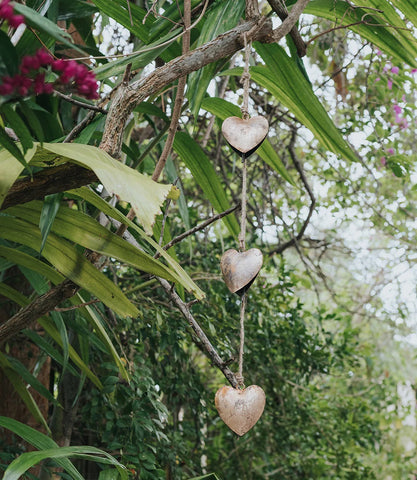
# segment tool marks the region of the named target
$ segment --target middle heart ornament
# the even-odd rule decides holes
[[[261,269],[263,261],[263,256],[261,251],[256,248],[252,248],[244,252],[239,252],[234,249],[227,250],[222,256],[220,264],[221,269],[224,280],[227,286],[231,292],[241,295],[246,292],[253,282]]]
[[[225,138],[232,148],[238,153],[247,157],[249,157],[261,144],[268,134],[269,125],[267,119],[262,116],[256,116],[249,119],[244,119],[233,116],[225,119],[222,125],[222,132]]]

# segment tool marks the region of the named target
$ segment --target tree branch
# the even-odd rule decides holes
[[[2,210],[12,206],[43,198],[47,195],[83,186],[99,180],[93,171],[73,164],[63,164],[65,165],[46,169],[38,173],[34,174],[32,178],[26,177],[16,182],[10,189],[3,203],[0,208]]]
[[[289,33],[296,47],[299,58],[305,56],[306,54],[307,47],[298,30],[296,26],[294,25]],[[282,3],[278,0],[267,0],[271,7],[283,22],[289,15],[287,10]]]
[[[281,254],[283,251],[292,246],[297,246],[299,241],[303,236],[308,225],[310,221],[316,205],[316,200],[311,188],[308,182],[301,164],[295,152],[294,147],[296,136],[296,130],[293,130],[290,142],[288,149],[291,158],[295,167],[306,190],[311,200],[308,214],[300,230],[296,236],[291,238],[290,240],[278,246],[274,249],[269,252],[268,255],[271,256],[275,254]]]

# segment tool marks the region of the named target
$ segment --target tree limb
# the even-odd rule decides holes
[[[32,178],[26,177],[20,180],[16,181],[10,189],[0,209],[1,210],[37,199],[41,199],[48,195],[83,186],[89,184],[98,180],[94,172],[79,166],[70,163],[56,167],[45,169],[38,173],[34,174]]]
[[[296,26],[294,25],[289,33],[296,47],[299,58],[305,56],[306,54],[307,47],[298,30]],[[271,7],[281,20],[284,21],[289,15],[287,10],[282,3],[278,0],[267,0]]]
[[[291,158],[295,167],[306,190],[310,198],[310,202],[309,211],[305,220],[300,230],[296,236],[291,238],[290,240],[278,246],[274,249],[269,252],[268,255],[271,256],[275,254],[280,254],[289,247],[298,245],[298,241],[301,240],[310,221],[315,208],[316,203],[316,199],[308,182],[301,164],[296,155],[294,150],[294,146],[296,137],[296,132],[297,131],[293,130],[290,142],[288,149]]]

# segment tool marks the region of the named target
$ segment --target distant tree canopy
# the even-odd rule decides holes
[[[128,479],[405,479],[417,476],[415,413],[415,297],[416,221],[415,78],[417,71],[417,5],[407,0],[245,0],[172,0],[0,1],[0,467],[5,479],[20,478]],[[249,116],[263,115],[269,122],[269,136],[247,160],[247,248],[257,247],[264,255],[263,267],[247,294],[244,370],[245,385],[258,384],[266,393],[266,408],[259,422],[241,439],[225,426],[214,408],[214,394],[223,383],[238,387],[239,296],[230,292],[222,280],[219,263],[224,250],[239,247],[242,176],[242,159],[222,137],[221,123],[230,116],[242,117],[245,46],[249,54]]]

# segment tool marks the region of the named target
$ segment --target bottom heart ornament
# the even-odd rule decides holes
[[[265,394],[262,388],[256,385],[252,385],[245,389],[241,390],[226,386],[221,387],[217,392],[215,396],[215,404],[218,412],[221,418],[228,427],[238,435],[242,436],[246,433],[257,423],[263,412],[265,405]]]

